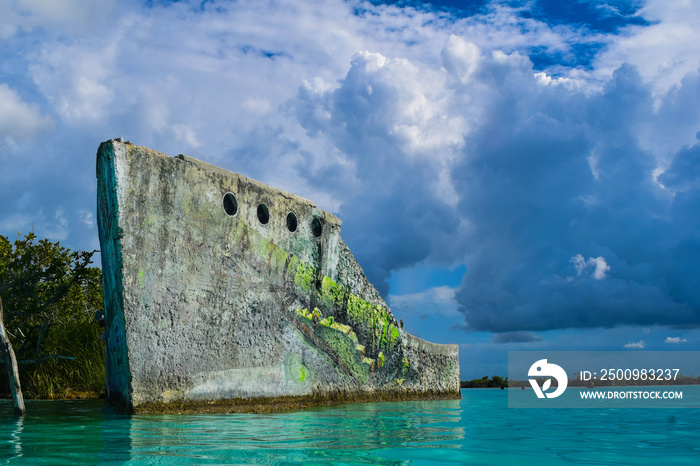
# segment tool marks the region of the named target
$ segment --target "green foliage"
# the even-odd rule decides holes
[[[506,377],[505,379],[495,374],[490,380],[488,376],[485,376],[480,379],[475,379],[468,381],[461,381],[460,384],[461,388],[508,388],[508,378]]]
[[[93,392],[100,395],[104,390],[104,344],[100,337],[102,330],[95,319],[95,313],[102,309],[102,289],[101,270],[90,265],[93,252],[74,252],[46,239],[37,240],[35,234],[31,233],[12,242],[0,235],[0,292],[5,308],[4,322],[20,365],[20,378],[25,397],[51,398],[77,392]],[[0,377],[0,390],[7,390],[7,381],[4,372]]]

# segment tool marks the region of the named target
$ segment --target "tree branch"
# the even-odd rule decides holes
[[[18,361],[18,364],[24,365],[27,364],[37,364],[50,359],[59,359],[74,360],[77,358],[72,356],[58,355],[46,355],[48,356],[43,356],[33,359],[27,359]]]
[[[2,303],[2,299],[0,297],[0,353],[2,354],[4,363],[7,372],[14,408],[15,415],[24,415],[26,410],[21,389],[18,370],[17,363],[13,349],[5,331],[3,320],[4,314]]]

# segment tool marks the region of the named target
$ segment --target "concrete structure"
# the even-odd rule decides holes
[[[186,156],[172,157],[116,139],[101,144],[97,153],[98,219],[102,258],[106,320],[106,382],[109,401],[127,412],[262,411],[330,402],[459,397],[459,370],[457,346],[432,344],[405,333],[340,237],[340,219],[317,208],[312,202]]]

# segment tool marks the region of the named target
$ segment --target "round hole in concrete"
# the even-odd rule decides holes
[[[298,224],[297,218],[295,214],[293,212],[289,212],[286,218],[286,225],[288,229],[290,232],[294,232],[297,230]]]
[[[231,192],[226,193],[223,199],[223,206],[226,213],[230,216],[235,216],[238,210],[238,203],[235,196]]]
[[[262,203],[258,205],[257,212],[257,217],[261,224],[266,225],[269,221],[269,212],[268,207],[264,204]]]
[[[320,237],[322,234],[323,230],[323,226],[321,221],[319,217],[314,217],[311,223],[311,228],[312,232],[315,237]]]

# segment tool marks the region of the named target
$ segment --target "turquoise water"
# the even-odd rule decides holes
[[[603,464],[607,465],[648,464],[700,464],[700,409],[508,409],[506,390],[462,390],[463,400],[422,402],[370,403],[317,408],[304,411],[259,415],[252,414],[137,416],[118,415],[101,401],[27,401],[28,415],[22,419],[12,417],[10,400],[0,400],[0,464],[73,464],[77,463],[212,464],[368,464],[391,465],[463,464],[478,465],[509,464]]]

